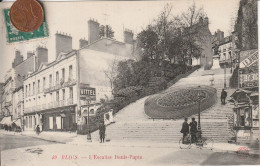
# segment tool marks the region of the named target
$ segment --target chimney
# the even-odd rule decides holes
[[[15,57],[13,62],[12,65],[13,68],[19,64],[23,62],[23,57],[18,49],[17,51],[16,49],[15,53]]]
[[[99,35],[99,25],[100,25],[96,20],[90,19],[88,22],[88,41],[90,45],[92,43],[100,38]]]
[[[84,39],[80,39],[79,42],[79,48],[81,48],[88,45],[88,41]]]
[[[34,52],[28,51],[27,54],[27,59],[33,56],[34,54]]]
[[[39,46],[39,47],[36,48],[36,52],[35,65],[35,69],[37,70],[40,66],[42,63],[48,63],[48,49],[44,47]]]
[[[125,29],[124,32],[124,42],[129,44],[133,44],[134,40],[133,39],[133,32],[131,30],[127,29]]]
[[[67,53],[71,51],[72,51],[72,37],[67,34],[63,33],[58,33],[58,31],[55,35],[56,39],[56,59],[61,52]]]

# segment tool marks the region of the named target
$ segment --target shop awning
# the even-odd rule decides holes
[[[5,117],[1,120],[0,124],[4,124],[5,118]]]
[[[14,120],[13,123],[20,127],[21,127],[21,119],[16,119],[18,120]]]
[[[12,124],[11,117],[11,116],[7,117],[4,117],[0,123],[3,125],[11,125]]]

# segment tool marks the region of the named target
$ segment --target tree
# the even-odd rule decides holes
[[[102,37],[113,38],[114,36],[114,31],[113,31],[111,26],[107,25],[101,25],[99,30],[99,34],[100,38]]]
[[[186,47],[186,53],[190,64],[192,63],[191,61],[192,57],[196,58],[200,57],[202,48],[201,49],[201,44],[205,43],[205,39],[209,37],[208,36],[204,36],[203,33],[204,28],[203,21],[207,19],[206,17],[206,13],[204,11],[202,7],[198,8],[197,7],[195,3],[194,3],[189,7],[187,11],[182,13],[181,16],[177,17],[176,20],[178,20],[180,26],[183,30],[184,43],[185,43],[184,47]]]
[[[149,27],[145,30],[142,30],[137,36],[137,37],[140,42],[138,43],[139,45],[143,50],[143,54],[142,58],[143,60],[154,59],[158,52],[157,48],[158,46],[158,40],[159,42],[158,36],[154,30],[152,30],[152,28],[148,26]]]
[[[120,61],[117,66],[117,69],[118,73],[113,83],[114,87],[115,92],[116,91],[133,85],[131,85],[132,73],[132,63],[135,61],[130,59],[131,60],[124,61]]]
[[[238,40],[237,47],[240,49],[245,50],[258,48],[258,36],[257,9],[257,1],[255,0],[241,0],[238,12],[237,20],[235,26],[235,32],[236,30],[238,36]]]
[[[110,85],[112,91],[113,93],[113,88],[114,88],[113,84],[116,78],[117,74],[117,69],[118,59],[117,61],[116,57],[110,62],[108,62],[108,68],[105,70],[104,71],[105,76],[109,79]]]

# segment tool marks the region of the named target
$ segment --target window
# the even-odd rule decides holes
[[[31,93],[31,87],[29,83],[29,97]]]
[[[57,70],[56,75],[56,84],[59,84],[59,72]]]
[[[69,68],[69,79],[72,79],[73,75],[72,74],[72,65],[70,65]]]
[[[53,86],[52,85],[52,75],[50,73],[49,78],[49,87]]]
[[[244,115],[242,116],[240,116],[240,126],[245,126],[245,119]]]
[[[70,87],[69,90],[70,90],[69,97],[71,99],[73,99],[73,87]]]
[[[76,123],[76,118],[75,114],[71,114],[72,119],[72,123]]]
[[[59,101],[59,91],[57,91],[56,94],[56,101]]]
[[[27,97],[28,89],[27,84],[26,86],[25,97]]]
[[[63,95],[63,100],[65,100],[65,89],[62,89]]]
[[[61,122],[62,124],[61,120],[61,116],[57,116],[56,119],[56,123],[57,129],[61,129]]]
[[[62,79],[65,80],[65,68],[63,68],[62,71]]]
[[[35,94],[35,82],[33,82],[33,94]]]
[[[32,128],[32,116],[29,116],[29,128]]]
[[[49,129],[53,129],[53,117],[49,117]]]
[[[43,89],[45,89],[46,79],[47,78],[43,77]]]
[[[38,94],[40,91],[40,80],[38,80]]]

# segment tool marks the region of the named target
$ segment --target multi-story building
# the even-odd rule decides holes
[[[228,36],[224,38],[222,42],[220,42],[219,46],[218,44],[219,50],[219,58],[220,56],[219,62],[221,67],[225,67],[223,66],[226,65],[226,67],[231,67],[233,62],[232,57],[233,54],[232,49],[233,44],[232,43],[232,36]]]
[[[91,103],[95,107],[95,103],[99,103],[101,99],[111,98],[112,96],[111,82],[106,76],[105,71],[110,70],[110,64],[114,61],[118,61],[124,59],[135,59],[133,52],[133,35],[128,32],[125,32],[125,42],[120,42],[106,37],[100,38],[98,33],[92,33],[90,36],[90,42],[80,40],[80,50],[70,50],[72,47],[72,37],[62,33],[56,33],[56,49],[57,49],[55,62],[42,64],[35,72],[28,74],[24,81],[24,108],[25,130],[34,130],[38,124],[42,130],[46,131],[50,130],[57,131],[75,131],[77,125],[80,126],[87,122],[86,114],[82,108]],[[99,23],[92,20],[88,22],[89,24],[89,33],[99,28]],[[77,128],[82,130],[82,127]],[[92,110],[98,110],[96,108]]]
[[[14,69],[10,69],[10,71],[9,69],[5,76],[5,80],[4,85],[2,91],[3,95],[2,93],[2,111],[4,116],[7,117],[12,116],[13,112],[12,109],[13,111],[12,98],[12,93],[14,89],[15,88],[13,79],[14,77]],[[9,123],[11,123],[10,121]]]
[[[10,126],[14,123],[19,127],[22,128],[23,126],[23,80],[28,72],[33,72],[38,69],[40,64],[45,62],[48,61],[47,49],[42,47],[38,47],[36,50],[36,54],[33,52],[28,52],[27,55],[27,59],[24,60],[24,59],[19,50],[15,50],[15,58],[12,64],[12,68],[8,71],[5,77],[5,82],[3,87],[3,91],[2,110],[5,117],[8,117],[8,122],[6,121],[5,123]]]
[[[0,83],[0,122],[2,120],[4,116],[2,108],[3,92],[3,89],[4,83]]]
[[[54,62],[47,64],[42,64],[36,72],[29,74],[27,78],[24,81],[24,108],[25,130],[35,130],[36,125],[40,125],[41,130],[72,130],[73,123],[75,123],[75,112],[76,114],[75,106],[77,103],[77,83],[76,79],[77,77],[76,50],[64,55],[60,54]]]
[[[201,16],[198,23],[193,25],[192,27],[189,27],[184,30],[184,36],[189,37],[187,38],[191,38],[196,41],[195,42],[201,49],[201,56],[196,58],[197,57],[192,57],[190,60],[190,57],[187,57],[187,62],[185,62],[189,65],[199,65],[204,66],[205,69],[208,69],[212,67],[213,62],[212,43],[212,35],[209,29],[209,22],[208,17],[205,17],[204,20]],[[192,51],[188,49],[187,49],[187,51]]]

